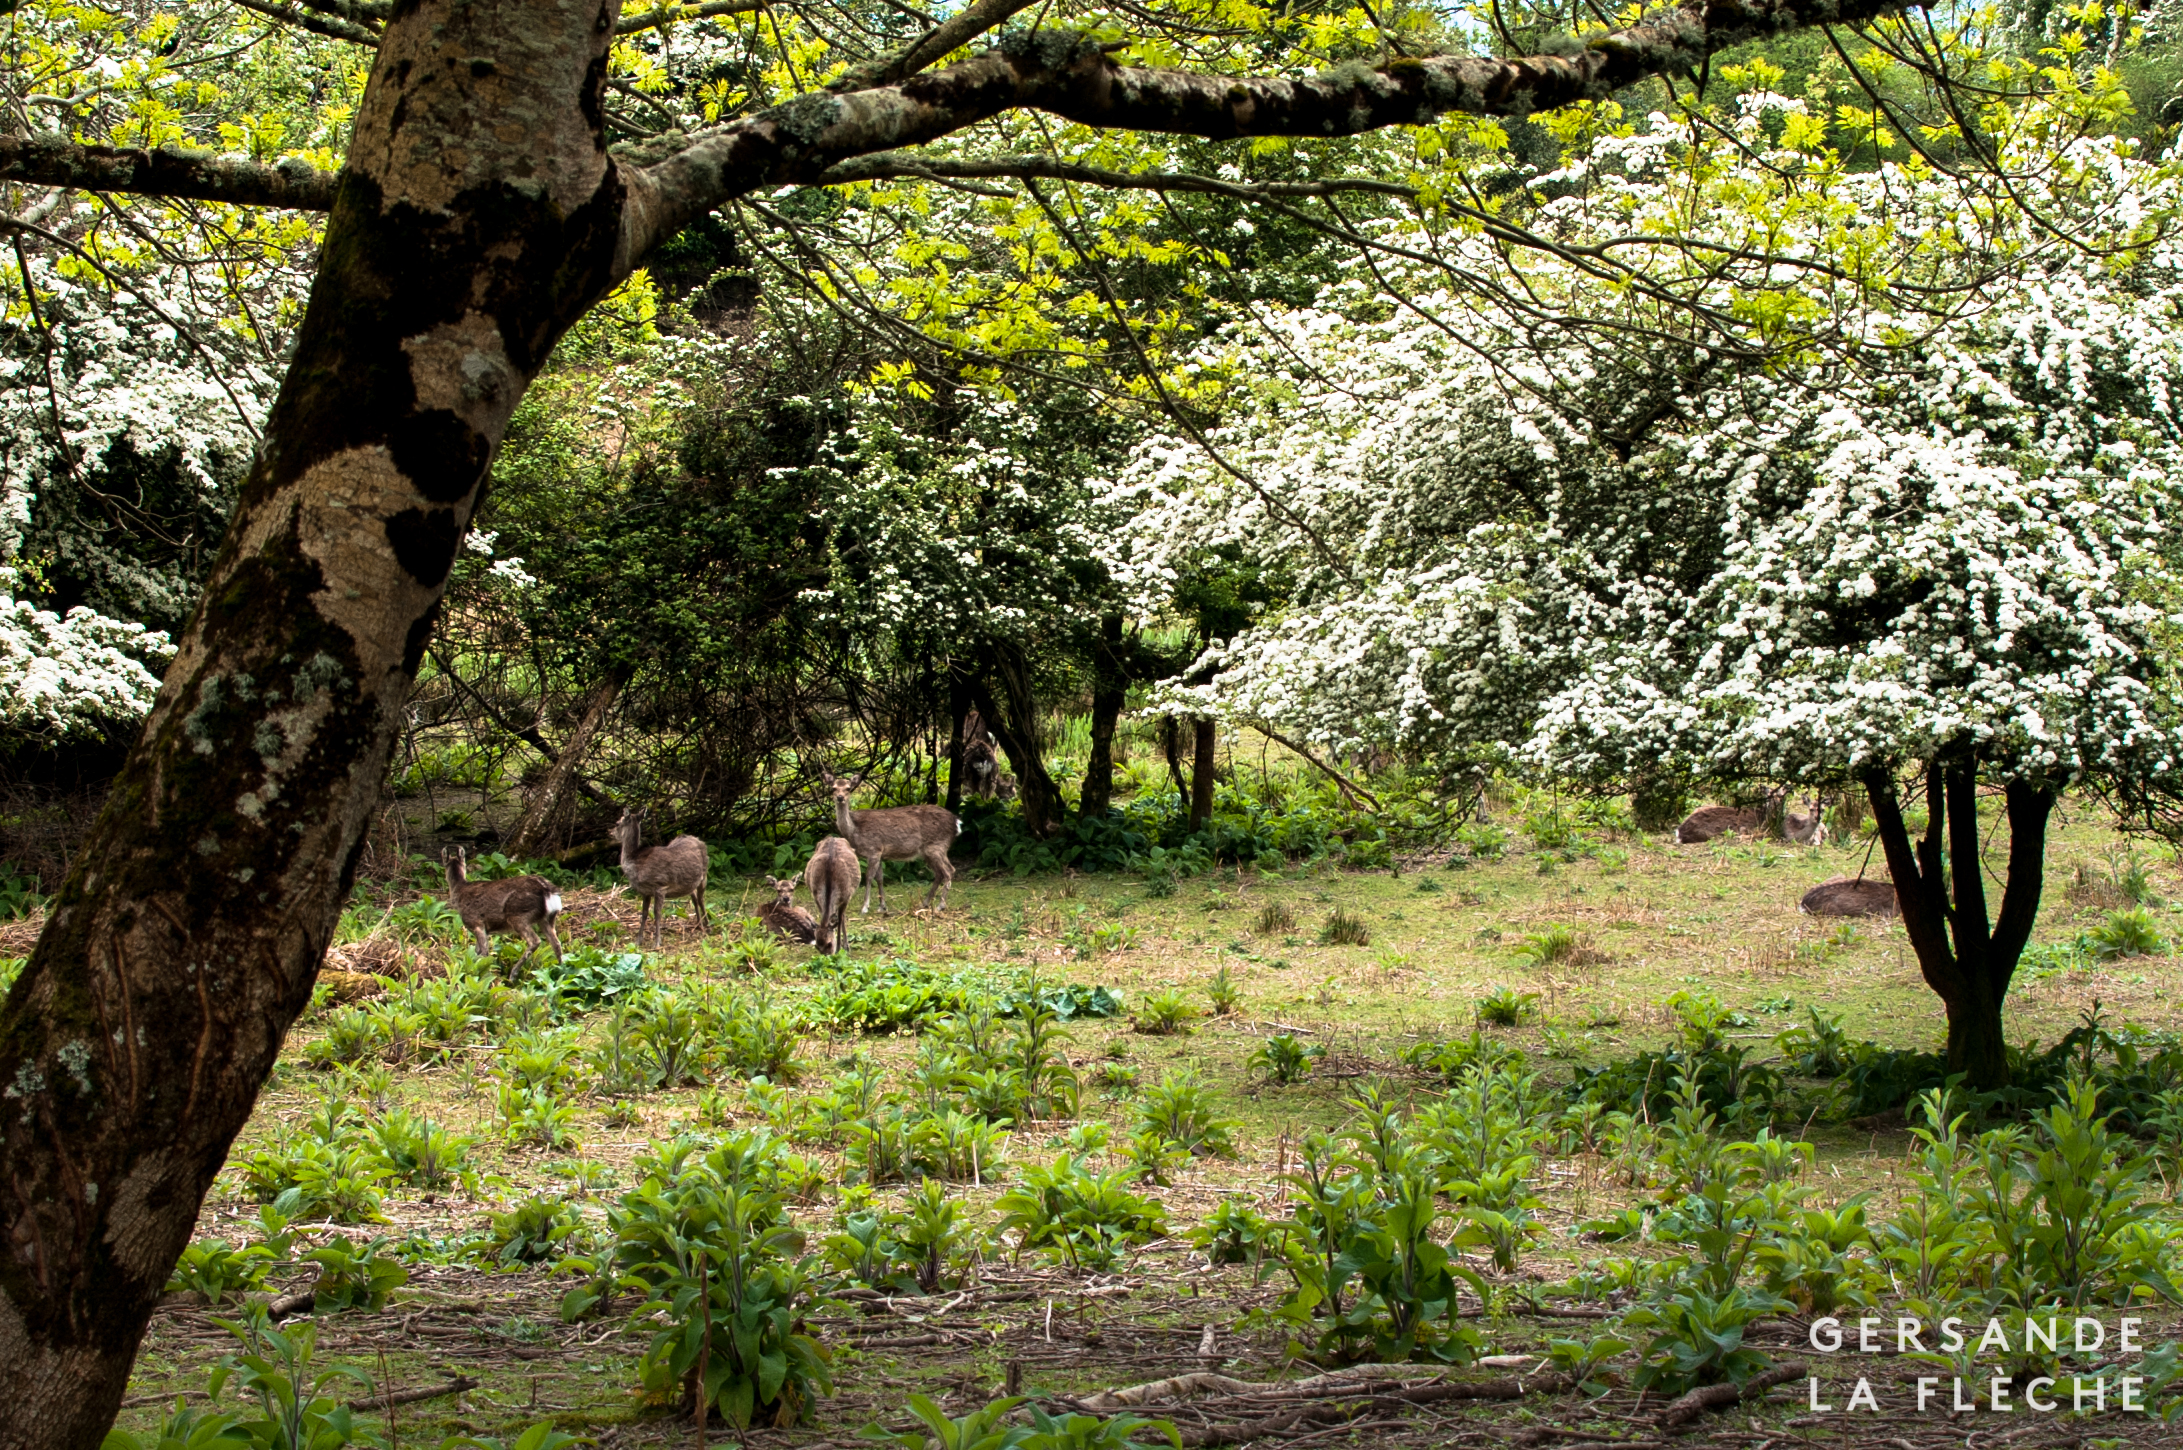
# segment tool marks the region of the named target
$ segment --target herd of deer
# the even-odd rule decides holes
[[[886,862],[922,860],[934,878],[925,903],[943,905],[955,873],[948,855],[962,824],[955,813],[935,804],[856,810],[849,803],[864,776],[837,777],[823,763],[820,770],[832,795],[835,833],[820,841],[803,871],[784,879],[766,878],[775,898],[760,907],[760,920],[782,935],[833,953],[842,939],[848,903],[862,880],[868,914],[875,885],[883,915],[886,910],[884,867]],[[517,933],[527,944],[518,966],[537,950],[541,931],[559,961],[564,953],[554,924],[564,907],[558,890],[541,876],[526,875],[473,883],[466,878],[466,853],[455,847],[443,855],[450,899],[483,955],[491,933]],[[630,891],[640,898],[639,944],[649,921],[655,946],[661,942],[665,901],[689,897],[702,932],[710,928],[704,901],[709,861],[704,841],[681,834],[661,846],[642,846],[643,814],[626,809],[614,829]],[[1777,798],[1757,807],[1706,806],[1692,813],[1675,830],[1677,845],[1697,844],[1732,835],[1777,834],[1795,844],[1818,845],[1826,834],[1818,799],[1806,815],[1797,815]],[[1814,915],[1870,915],[1894,909],[1890,885],[1860,880],[1828,882],[1806,894],[1800,909]],[[993,794],[995,768],[990,747],[970,761],[976,794]],[[795,903],[799,883],[808,889],[817,908],[816,916]]]
[[[942,902],[955,874],[948,853],[962,826],[956,814],[934,804],[858,811],[848,803],[864,776],[839,778],[822,765],[821,770],[832,795],[836,833],[821,840],[803,871],[785,880],[766,878],[776,897],[760,908],[760,919],[777,931],[832,953],[841,938],[848,903],[861,880],[865,890],[864,911],[869,912],[875,884],[882,913],[886,911],[884,862],[922,860],[935,878],[926,903]],[[475,882],[467,880],[465,851],[455,848],[443,853],[450,899],[483,955],[491,933],[515,933],[527,943],[518,967],[537,950],[541,931],[559,961],[564,953],[554,925],[564,906],[558,890],[541,876],[527,875]],[[649,921],[655,946],[661,942],[665,902],[684,897],[691,899],[701,932],[710,928],[704,900],[709,863],[708,849],[700,838],[682,833],[663,845],[643,847],[643,814],[626,809],[614,829],[621,848],[621,867],[631,892],[640,898],[639,944]],[[793,902],[799,881],[807,884],[818,910],[816,918]]]

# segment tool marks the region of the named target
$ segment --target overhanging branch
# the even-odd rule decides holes
[[[173,148],[125,148],[77,144],[57,135],[31,136],[0,135],[0,181],[38,184],[90,191],[130,193],[311,211],[330,211],[337,177],[296,159],[268,165],[239,158]]]
[[[1820,24],[1856,23],[1903,10],[1903,0],[1710,0],[1595,38],[1573,54],[1513,58],[1447,56],[1341,68],[1313,77],[1244,77],[1116,65],[1102,45],[1078,34],[1018,31],[975,58],[892,85],[834,95],[810,94],[695,136],[686,148],[634,174],[624,234],[623,266],[632,268],[651,248],[725,200],[770,186],[816,182],[834,167],[858,157],[924,144],[1012,110],[1034,108],[1087,126],[1222,139],[1275,135],[1302,137],[1353,135],[1397,125],[1424,124],[1448,113],[1519,117],[1580,102],[1604,100],[1641,79],[1690,69],[1712,54],[1742,42]]]

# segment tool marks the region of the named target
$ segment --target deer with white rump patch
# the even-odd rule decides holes
[[[520,967],[538,948],[540,927],[559,962],[564,956],[554,924],[564,905],[556,887],[536,874],[475,882],[466,879],[466,853],[460,847],[442,853],[450,899],[466,929],[474,935],[477,953],[482,957],[489,951],[489,933],[513,931],[528,944],[514,966]]]
[[[962,826],[958,817],[941,806],[926,804],[880,809],[853,810],[848,802],[865,777],[837,778],[822,762],[820,770],[832,792],[836,829],[863,865],[865,897],[863,909],[868,914],[876,879],[882,914],[886,914],[883,864],[888,861],[923,860],[935,879],[926,899],[928,907],[937,899],[942,906],[954,873],[947,855]]]
[[[845,944],[845,918],[847,907],[858,885],[859,863],[848,843],[839,836],[828,836],[819,842],[802,875],[816,904],[815,947],[819,953],[830,955],[841,950]]]
[[[704,899],[709,863],[706,845],[698,838],[685,833],[660,846],[642,847],[643,814],[626,808],[614,831],[621,845],[621,866],[631,890],[641,901],[637,940],[642,944],[647,914],[653,923],[655,948],[661,943],[666,899],[690,897],[701,933],[710,929]]]

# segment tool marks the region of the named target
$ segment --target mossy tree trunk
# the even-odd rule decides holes
[[[0,1015],[0,1224],[0,1447],[96,1447],[112,1422],[145,1326],[210,1187],[310,992],[339,914],[452,562],[515,404],[561,334],[623,275],[624,188],[598,125],[609,36],[598,0],[511,1],[405,6],[391,23],[360,111],[295,353],[222,550],[141,738]],[[520,149],[505,140],[511,115],[524,116]],[[505,35],[524,26],[539,44],[509,46]]]
[[[1949,1072],[1966,1074],[1969,1086],[1982,1091],[2006,1086],[2010,1077],[2001,1011],[2018,961],[2030,937],[2042,892],[2046,828],[2056,795],[2052,789],[2014,780],[2003,786],[2010,836],[2007,868],[2000,912],[1989,920],[1977,816],[1978,762],[1975,747],[1966,747],[1928,763],[1923,775],[1928,824],[1921,838],[1910,837],[1892,775],[1880,770],[1865,774],[1867,793],[1896,889],[1902,922],[1926,983],[1943,1001],[1948,1025],[1946,1059]]]

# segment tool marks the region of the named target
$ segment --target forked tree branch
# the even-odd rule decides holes
[[[338,11],[331,5],[294,0],[235,0],[240,6],[286,24],[327,37],[376,49],[380,39],[380,33],[361,18],[361,8],[341,7]],[[360,18],[348,18],[343,14],[352,10]]]
[[[1513,117],[1609,97],[1640,80],[1691,68],[1713,53],[1748,40],[1818,25],[1862,22],[1905,9],[1904,0],[1702,0],[1594,39],[1573,53],[1502,59],[1460,55],[1342,67],[1310,78],[1248,77],[1116,65],[1101,45],[1074,33],[1022,31],[967,61],[890,85],[803,96],[690,137],[680,150],[644,167],[622,166],[629,187],[618,264],[625,274],[658,244],[726,200],[771,186],[857,178],[850,162],[930,142],[1013,110],[1033,108],[1089,126],[1223,139],[1265,135],[1302,137],[1352,135],[1457,113]],[[321,211],[330,208],[335,178],[296,162],[267,165],[197,153],[74,145],[60,139],[0,137],[0,180]],[[896,55],[890,66],[930,63],[930,45],[959,46],[958,27],[996,24],[1018,0],[985,0]]]

